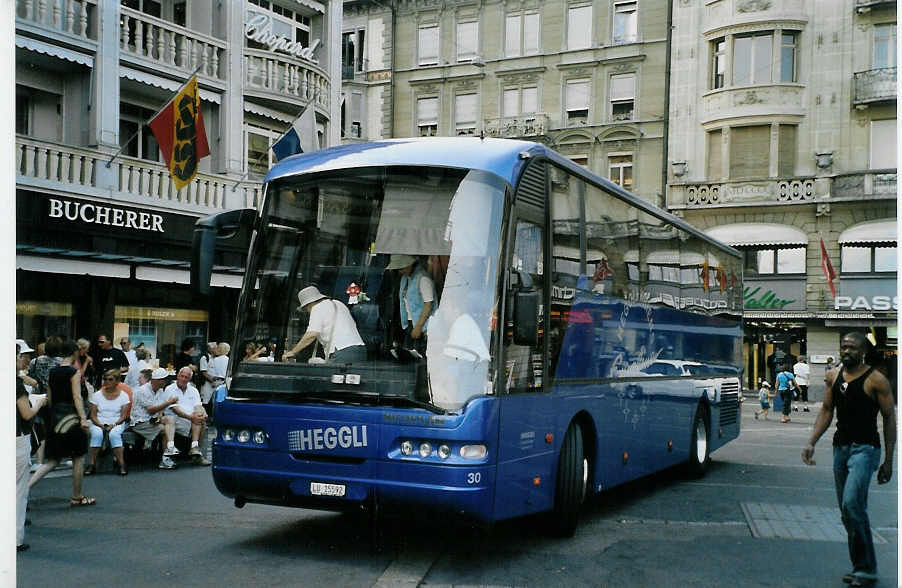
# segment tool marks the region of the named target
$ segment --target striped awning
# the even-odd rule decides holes
[[[802,231],[792,226],[769,223],[734,223],[736,224],[721,225],[704,231],[707,235],[731,246],[807,245],[809,240],[807,235]]]
[[[92,68],[94,64],[93,57],[67,48],[18,35],[15,35],[15,42],[16,47],[58,58]]]
[[[883,219],[885,220],[872,221],[856,224],[842,232],[839,237],[838,243],[847,245],[854,244],[889,243],[893,243],[897,242],[898,236],[898,231],[896,219]]]
[[[127,67],[119,67],[120,77],[128,79],[159,88],[175,93],[182,87],[183,81],[177,81],[162,77],[149,73],[132,69]],[[199,88],[199,97],[204,101],[217,104],[221,104],[221,96],[217,93]]]

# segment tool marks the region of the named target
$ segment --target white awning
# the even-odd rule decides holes
[[[88,275],[102,277],[123,278],[130,278],[130,266],[126,264],[112,263],[84,260],[58,258],[41,256],[20,255],[16,254],[16,268],[28,271],[74,275]]]
[[[92,68],[94,64],[93,57],[62,47],[33,39],[16,35],[15,40],[16,47],[25,49],[46,55],[55,57]]]
[[[137,266],[135,270],[135,276],[138,281],[142,280],[169,283],[190,284],[190,273],[188,270],[165,268],[150,266]]]
[[[886,220],[871,221],[858,224],[851,227],[842,232],[838,240],[839,244],[868,243],[893,243],[897,242],[898,236],[898,231],[896,219],[884,219]]]
[[[172,80],[126,67],[119,67],[121,77],[166,90],[175,93],[181,88],[183,82]],[[199,93],[201,100],[217,104],[221,104],[221,96],[217,93],[203,89],[199,89]]]
[[[257,104],[246,100],[244,102],[244,110],[248,112],[276,120],[287,123],[290,123],[294,121],[290,116],[269,108]]]
[[[646,259],[646,263],[654,265],[678,265],[686,267],[689,266],[701,266],[705,263],[705,259],[704,255],[693,251],[681,252],[674,250],[659,250],[649,254]],[[719,263],[718,259],[709,254],[708,261],[709,266],[716,267]]]
[[[767,223],[734,223],[736,224],[721,225],[705,231],[707,235],[724,243],[734,246],[790,245],[808,245],[809,238],[803,231],[791,226]]]
[[[243,275],[229,274],[213,273],[211,277],[211,287],[224,287],[238,289],[242,288],[243,279]]]

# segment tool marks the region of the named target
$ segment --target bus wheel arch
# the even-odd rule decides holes
[[[549,529],[554,535],[568,537],[573,535],[577,526],[579,513],[586,494],[586,488],[589,482],[584,446],[584,431],[578,419],[574,419],[568,427],[561,445],[555,482],[553,507],[547,518]]]
[[[710,440],[711,426],[710,419],[711,412],[707,403],[703,399],[698,405],[694,414],[691,429],[689,458],[687,464],[688,473],[695,477],[700,477],[705,474],[710,462]]]

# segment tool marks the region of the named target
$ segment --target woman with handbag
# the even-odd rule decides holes
[[[60,355],[64,358],[61,365],[52,369],[48,377],[52,422],[46,442],[44,463],[34,472],[29,482],[29,489],[48,473],[57,467],[62,459],[72,458],[72,477],[73,491],[70,505],[74,507],[95,505],[97,500],[82,495],[83,460],[88,448],[88,431],[90,426],[81,392],[81,374],[73,365],[77,362],[78,347],[74,342],[68,341],[60,345]]]

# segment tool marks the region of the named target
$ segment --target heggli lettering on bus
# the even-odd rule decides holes
[[[289,447],[291,451],[305,451],[341,448],[346,449],[354,447],[367,447],[367,428],[365,424],[360,426],[347,426],[310,429],[293,431],[289,433]]]
[[[225,212],[197,221],[191,277],[198,295],[209,295],[216,246],[233,235],[252,233],[232,348],[243,349],[251,342],[272,341],[267,357],[230,361],[226,397],[214,407],[217,426],[212,473],[217,489],[240,507],[249,503],[320,509],[413,510],[486,523],[544,512],[554,534],[573,535],[583,501],[592,493],[682,464],[700,476],[712,453],[739,436],[743,327],[742,256],[736,251],[538,143],[493,138],[435,137],[358,143],[287,158],[271,167],[259,208]],[[711,280],[716,267],[720,276],[738,276],[728,284]]]

